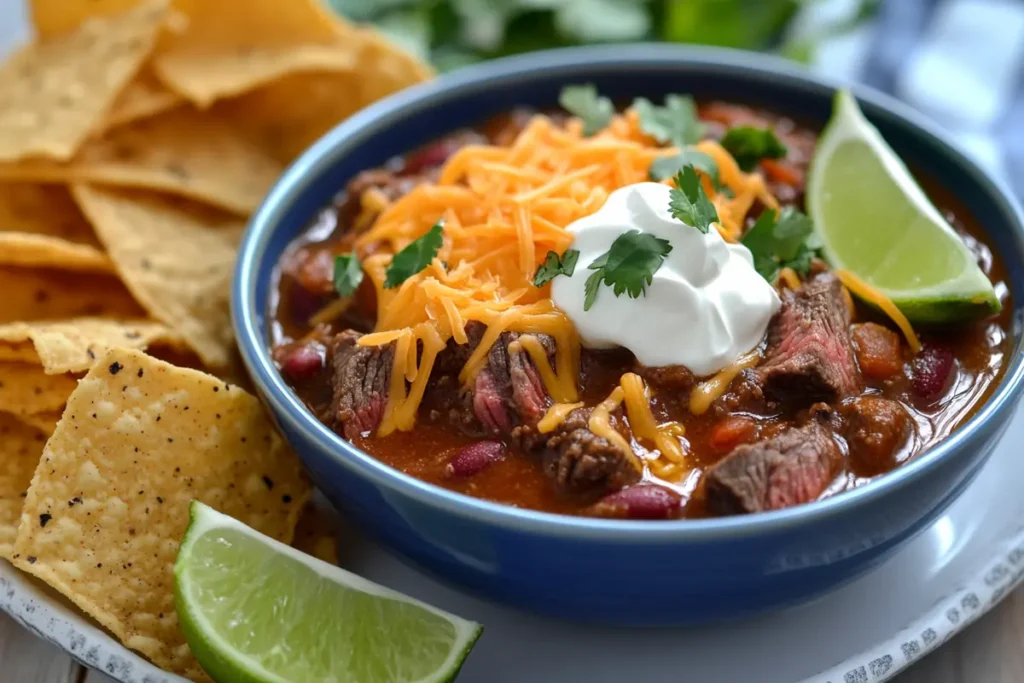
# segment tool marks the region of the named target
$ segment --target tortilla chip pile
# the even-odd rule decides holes
[[[351,26],[312,0],[32,0],[31,9],[37,37],[0,64],[0,459],[0,555],[53,586],[128,645],[170,671],[206,681],[178,629],[173,602],[171,571],[192,498],[201,500],[276,538],[290,543],[310,491],[297,460],[274,431],[256,399],[229,380],[239,376],[227,305],[236,247],[247,220],[285,166],[316,138],[367,103],[431,76],[428,68],[390,45],[370,29]],[[314,519],[304,519],[297,542],[320,555],[331,553],[329,536]]]

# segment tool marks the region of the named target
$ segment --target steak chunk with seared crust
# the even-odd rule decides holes
[[[834,479],[841,462],[841,453],[828,428],[817,421],[813,420],[803,427],[791,428],[772,438],[736,447],[731,453],[708,470],[705,481],[705,489],[708,510],[718,516],[776,510],[816,500]]]
[[[519,424],[534,424],[543,416],[549,404],[549,398],[530,355],[517,343],[521,334],[514,332],[503,332],[488,352],[487,362],[474,379],[472,389],[466,399],[475,417],[492,434],[508,434]],[[482,325],[476,323],[466,328],[470,343],[464,346],[466,350],[457,351],[458,365],[446,361],[446,366],[455,365],[455,371],[460,370],[471,352],[478,345],[484,329]],[[535,335],[548,352],[549,363],[555,352],[554,340],[546,335]]]
[[[794,408],[803,407],[818,401],[832,402],[861,391],[861,379],[855,360],[850,333],[851,314],[845,302],[841,284],[832,274],[822,274],[807,282],[798,290],[784,292],[782,308],[773,321],[769,330],[766,360],[758,370],[765,396]]]
[[[330,340],[327,352],[327,361],[331,370],[332,399],[326,423],[348,439],[374,432],[381,422],[387,402],[394,355],[394,343],[383,346],[359,346],[357,343],[362,334],[348,329]]]
[[[512,432],[513,441],[525,451],[532,451],[541,453],[544,470],[561,491],[579,495],[598,495],[617,490],[639,480],[641,471],[634,457],[628,456],[607,440],[591,432],[587,426],[592,408],[580,408],[575,410],[553,431],[547,434],[541,434],[531,425],[523,425]]]

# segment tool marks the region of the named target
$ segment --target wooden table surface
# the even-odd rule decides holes
[[[1024,588],[1021,587],[962,633],[894,679],[895,683],[1021,683],[1024,678]],[[4,614],[0,613],[0,680],[21,683],[112,683],[111,679],[99,673],[87,671],[62,652],[25,631]]]

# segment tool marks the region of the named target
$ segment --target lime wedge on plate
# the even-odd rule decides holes
[[[875,127],[866,120],[851,93],[841,90],[836,94],[832,117],[820,139],[810,169],[807,191],[807,208],[823,244],[825,256],[835,268],[848,269],[887,295],[912,322],[947,322],[982,317],[1001,309],[994,289],[959,236],[925,195],[906,167]]]
[[[198,502],[192,502],[190,523],[175,564],[177,614],[189,645],[203,668],[220,683],[239,681],[287,683],[322,682],[436,682],[453,680],[482,630],[480,626],[409,598],[286,546]]]

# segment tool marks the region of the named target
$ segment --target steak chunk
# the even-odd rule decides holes
[[[327,357],[331,372],[332,398],[326,423],[348,439],[371,433],[379,426],[387,403],[391,372],[394,358],[394,343],[383,346],[358,346],[357,341],[363,335],[351,329],[337,334],[329,343]]]
[[[535,451],[541,453],[544,470],[560,490],[567,493],[596,495],[618,490],[639,480],[641,472],[634,458],[627,455],[605,439],[591,432],[587,426],[592,408],[580,408],[575,410],[550,434],[539,434],[532,425],[523,425],[512,432],[513,440],[525,451]]]
[[[492,434],[507,434],[518,424],[533,424],[541,418],[549,405],[549,398],[531,357],[518,343],[519,332],[503,332],[488,352],[487,363],[476,376],[471,394],[470,401],[474,415]],[[548,352],[549,360],[554,354],[554,340],[545,335],[536,335]],[[474,329],[470,337],[471,348],[475,348],[481,335],[479,329]]]
[[[839,467],[841,456],[839,449],[828,428],[814,420],[802,427],[791,428],[770,439],[738,446],[726,457],[708,470],[705,481],[705,487],[708,510],[717,516],[777,510],[817,499],[833,479]]]
[[[758,371],[765,396],[795,408],[803,407],[818,401],[832,402],[860,391],[861,380],[854,357],[850,334],[850,312],[844,300],[841,283],[831,274],[816,276],[795,292],[787,290],[783,295],[783,306],[770,326],[766,359]]]

